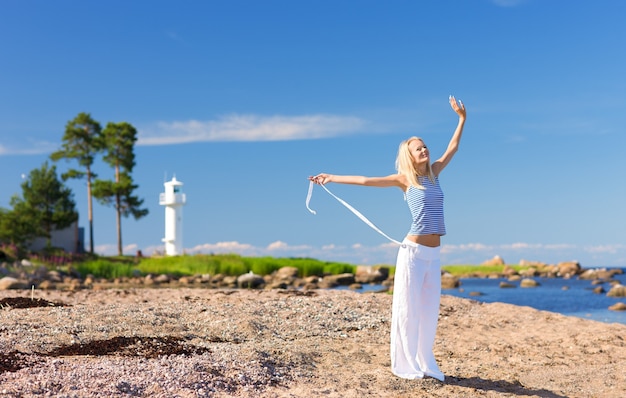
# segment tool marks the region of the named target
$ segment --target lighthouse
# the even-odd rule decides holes
[[[181,255],[183,251],[182,232],[182,227],[183,223],[182,214],[183,206],[186,202],[186,197],[182,190],[183,183],[177,180],[173,176],[172,180],[164,183],[164,193],[160,193],[159,204],[165,206],[165,237],[162,239],[165,244],[165,254],[169,256]]]

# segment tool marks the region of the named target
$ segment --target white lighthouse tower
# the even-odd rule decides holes
[[[183,238],[182,229],[183,222],[182,215],[182,208],[186,201],[186,197],[182,190],[183,182],[177,181],[174,176],[172,180],[164,183],[165,192],[160,194],[159,204],[165,206],[165,238],[162,239],[165,244],[165,254],[169,256],[173,256],[182,254],[183,250],[182,236]]]

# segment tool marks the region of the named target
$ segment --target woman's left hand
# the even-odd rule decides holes
[[[456,101],[458,100],[453,96],[452,95],[449,97],[449,101],[452,108],[459,116],[461,118],[465,119],[466,117],[466,110],[464,105],[462,101],[460,100]]]

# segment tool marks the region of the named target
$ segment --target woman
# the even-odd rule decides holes
[[[394,282],[391,330],[391,362],[392,372],[399,377],[410,379],[416,379],[428,376],[443,381],[445,376],[439,369],[433,354],[433,348],[437,325],[441,291],[440,246],[441,236],[446,234],[443,211],[443,197],[438,178],[441,172],[449,163],[457,151],[461,138],[466,117],[466,111],[463,103],[450,96],[449,102],[452,108],[459,116],[458,124],[444,154],[431,164],[429,151],[421,138],[412,137],[400,144],[396,161],[397,174],[382,177],[349,176],[321,173],[308,179],[318,184],[335,183],[382,187],[399,187],[404,193],[413,218],[410,229],[398,251]]]

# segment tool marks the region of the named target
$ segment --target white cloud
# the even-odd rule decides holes
[[[0,144],[0,156],[7,155],[36,155],[50,153],[59,149],[61,144],[57,143],[53,143],[46,141],[34,141],[30,140],[32,141],[26,145],[22,147],[11,147],[4,145]]]
[[[254,115],[231,115],[214,120],[204,121],[192,120],[186,121],[160,122],[139,130],[137,145],[160,145],[218,141],[278,141],[325,138],[354,133],[363,127],[367,123],[360,118],[349,116],[319,115],[287,116],[275,116],[269,117]]]
[[[606,253],[615,254],[621,251],[625,251],[626,249],[626,245],[622,244],[616,244],[614,245],[606,245],[588,246],[584,248],[585,251],[589,253]]]
[[[243,251],[247,251],[253,249],[253,246],[248,244],[244,244],[234,241],[229,241],[227,242],[219,242],[214,244],[208,243],[197,245],[191,248],[185,250],[192,253],[201,253],[199,252],[210,253],[212,252],[217,253],[227,253]]]

